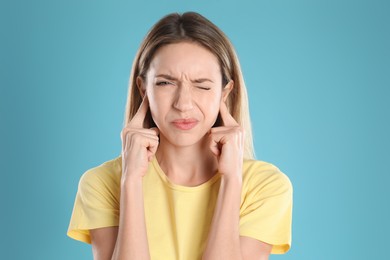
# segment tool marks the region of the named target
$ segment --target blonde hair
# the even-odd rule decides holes
[[[251,125],[249,113],[248,100],[245,84],[240,65],[237,55],[233,46],[228,38],[219,28],[206,18],[199,14],[194,12],[187,12],[182,14],[174,13],[167,15],[157,22],[150,30],[144,39],[134,59],[130,76],[128,89],[128,93],[123,128],[127,125],[136,113],[142,101],[142,97],[136,81],[138,76],[145,80],[150,63],[157,49],[168,44],[186,41],[197,43],[211,51],[218,58],[221,67],[223,88],[231,79],[235,84],[226,101],[229,111],[233,117],[243,128],[245,132],[245,136],[244,159],[254,159],[254,154]],[[153,121],[149,113],[147,119],[150,123]]]

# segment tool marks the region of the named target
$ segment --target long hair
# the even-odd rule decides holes
[[[174,13],[167,15],[157,22],[150,30],[142,42],[133,62],[129,81],[128,92],[123,128],[128,124],[136,113],[142,101],[142,97],[136,82],[138,76],[142,77],[145,81],[148,69],[156,51],[163,46],[169,44],[188,41],[197,43],[209,50],[218,58],[221,67],[223,88],[231,79],[234,83],[234,86],[228,97],[226,103],[230,113],[237,122],[243,127],[245,134],[244,159],[254,159],[254,154],[251,125],[249,113],[248,100],[245,84],[237,55],[233,46],[229,39],[219,28],[206,18],[199,14],[194,12],[187,12],[182,14]],[[151,116],[149,112],[147,120],[152,123]]]

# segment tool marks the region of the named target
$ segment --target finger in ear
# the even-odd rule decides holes
[[[223,96],[223,100],[225,103],[230,93],[233,89],[234,85],[234,81],[232,80],[230,80],[225,86],[223,89],[223,93],[222,91]]]
[[[137,76],[136,80],[136,84],[140,94],[141,94],[142,100],[144,97],[146,92],[146,88],[144,80],[141,76]]]

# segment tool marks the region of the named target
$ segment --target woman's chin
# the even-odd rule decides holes
[[[180,147],[185,148],[183,147],[188,147],[202,145],[206,140],[206,139],[205,135],[201,135],[185,134],[179,134],[175,133],[175,134],[172,133],[171,135],[167,135],[166,137],[162,139],[160,135],[160,145],[164,145],[164,143],[166,143],[173,146]]]

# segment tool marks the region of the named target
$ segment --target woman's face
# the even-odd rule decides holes
[[[217,57],[207,49],[195,43],[182,42],[180,43],[168,44],[158,49],[153,58],[146,76],[146,93],[148,97],[151,112],[153,119],[160,131],[160,139],[161,135],[172,144],[179,146],[186,146],[194,144],[201,140],[214,124],[219,113],[221,99],[228,94],[229,88],[222,89],[222,76],[219,63]]]

